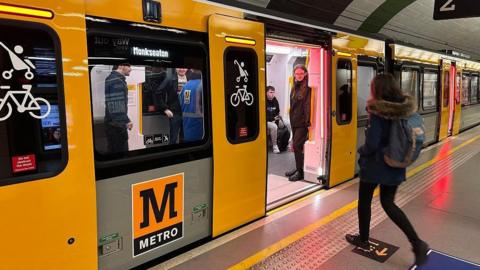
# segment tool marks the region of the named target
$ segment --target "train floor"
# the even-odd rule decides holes
[[[151,269],[325,269],[417,269],[480,269],[480,170],[480,127],[476,127],[456,136],[447,139],[424,150],[418,160],[407,171],[408,180],[400,186],[395,200],[409,218],[420,237],[430,245],[431,250],[427,263],[421,267],[413,266],[414,258],[409,242],[403,234],[386,215],[382,209],[376,192],[372,206],[370,250],[361,250],[348,244],[344,239],[345,233],[356,233],[358,229],[357,212],[358,178],[328,190],[320,190],[290,204],[270,211],[266,217],[216,239],[206,244],[163,263]]]
[[[307,174],[304,181],[290,182],[285,175],[285,172],[294,168],[295,164],[294,154],[290,149],[277,154],[274,154],[269,147],[268,158],[268,170],[267,193],[267,208],[270,209],[276,206],[295,199],[302,196],[316,189],[320,189],[321,187],[318,180],[313,176]]]

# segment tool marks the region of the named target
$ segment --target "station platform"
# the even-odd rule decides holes
[[[358,227],[357,214],[358,178],[328,190],[322,190],[282,207],[273,210],[264,218],[154,267],[152,269],[303,269],[436,269],[480,269],[480,186],[479,174],[480,154],[480,127],[476,127],[425,149],[417,161],[407,171],[408,180],[400,186],[396,199],[397,204],[404,210],[421,238],[429,244],[431,249],[428,262],[420,267],[413,265],[414,257],[408,240],[386,215],[381,207],[376,190],[372,206],[370,251],[359,250],[348,244],[343,237],[347,233],[357,233]]]

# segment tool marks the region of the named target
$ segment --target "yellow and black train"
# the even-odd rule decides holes
[[[364,107],[370,92],[370,81],[377,73],[390,72],[397,76],[403,89],[417,98],[419,110],[425,120],[428,144],[432,144],[480,123],[479,86],[480,63],[405,45],[378,37],[368,37],[263,13],[240,10],[202,1],[183,0],[169,1],[68,0],[60,1],[32,0],[4,0],[0,5],[0,206],[1,269],[122,269],[135,267],[178,250],[200,240],[218,236],[264,216],[267,208],[268,159],[265,108],[265,86],[276,84],[282,114],[287,115],[293,65],[302,64],[308,68],[310,86],[313,90],[310,133],[305,148],[305,171],[327,189],[352,178],[356,175],[356,148],[362,143],[367,117]]]

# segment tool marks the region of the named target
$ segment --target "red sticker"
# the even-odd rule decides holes
[[[30,154],[32,155],[16,156],[12,157],[12,169],[14,173],[22,172],[27,171],[34,170],[36,169],[36,165],[35,156],[34,154]]]
[[[244,137],[248,136],[248,128],[246,127],[241,127],[239,130],[239,137]]]

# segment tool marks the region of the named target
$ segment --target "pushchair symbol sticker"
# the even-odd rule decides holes
[[[239,83],[246,83],[242,85],[244,86],[237,85],[235,86],[237,90],[237,91],[230,96],[230,102],[233,107],[237,107],[240,103],[241,102],[245,102],[246,106],[250,106],[254,103],[254,98],[253,94],[248,92],[247,89],[248,76],[249,76],[248,72],[245,68],[245,66],[244,62],[239,62],[239,61],[235,59],[234,62],[234,66],[238,67],[239,74],[240,75],[236,77],[236,82]]]
[[[6,94],[0,100],[0,121],[5,121],[10,117],[13,111],[12,105],[16,106],[16,110],[20,113],[28,112],[33,118],[42,119],[46,117],[50,114],[51,106],[49,102],[45,99],[40,97],[34,97],[31,92],[32,88],[32,84],[24,84],[21,89],[10,90],[12,86],[6,85],[0,85],[0,90],[7,90]],[[26,58],[23,61],[19,56],[25,51],[21,45],[16,45],[13,50],[7,47],[4,43],[0,41],[0,45],[9,55],[13,68],[1,71],[2,78],[9,81],[13,76],[13,71],[25,71],[23,75],[26,79],[31,80],[34,78],[34,73],[31,71],[36,69],[34,65],[30,60]]]
[[[28,59],[23,60],[18,56],[23,53],[23,47],[19,45],[14,46],[14,51],[10,50],[3,42],[0,42],[0,46],[4,48],[7,52],[9,56],[13,66],[13,68],[9,70],[6,70],[2,72],[2,77],[7,80],[8,80],[12,78],[13,72],[15,70],[19,71],[26,70],[24,74],[25,78],[29,80],[33,79],[34,75],[31,69],[34,71],[35,67],[32,62]]]

